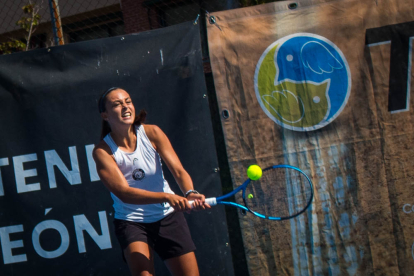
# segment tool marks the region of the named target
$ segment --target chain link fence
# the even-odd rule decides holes
[[[205,16],[206,13],[265,3],[274,1],[258,0],[86,0],[0,0],[0,54],[5,54],[39,48],[49,47],[82,41],[140,32],[169,26],[196,19],[198,15]]]

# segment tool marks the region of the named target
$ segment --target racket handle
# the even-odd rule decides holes
[[[208,205],[213,206],[217,205],[217,201],[215,197],[210,197],[212,198],[207,198],[205,199],[205,203],[210,204]]]
[[[217,201],[215,197],[211,197],[213,198],[207,198],[205,199],[205,203],[210,204],[208,205],[213,206],[217,205]],[[190,200],[189,203],[191,206],[192,208],[193,206],[194,200]],[[170,206],[167,202],[164,206],[168,208],[169,206],[170,208]]]
[[[205,199],[205,203],[210,204],[208,205],[213,206],[217,205],[217,202],[215,197],[211,197],[213,198],[207,198]],[[193,209],[193,206],[194,200],[190,200],[189,203]]]

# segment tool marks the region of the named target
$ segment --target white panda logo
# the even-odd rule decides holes
[[[139,181],[145,178],[145,174],[144,170],[140,169],[139,167],[138,169],[134,169],[132,173],[132,176],[134,180],[138,180]],[[138,167],[137,164],[138,160],[136,157],[133,161],[133,164],[135,168]]]

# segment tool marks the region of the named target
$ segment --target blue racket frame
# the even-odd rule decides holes
[[[289,165],[281,164],[283,165],[276,165],[263,169],[263,173],[268,170],[279,168],[288,168],[293,169],[299,172],[306,177],[311,187],[311,196],[304,209],[297,213],[291,216],[281,217],[276,217],[266,216],[249,209],[245,198],[245,192],[246,188],[252,180],[248,178],[243,184],[231,192],[225,195],[216,198],[217,204],[227,205],[239,208],[243,210],[251,213],[258,217],[265,219],[272,220],[278,220],[276,221],[291,219],[298,216],[307,210],[312,203],[314,194],[313,189],[313,184],[309,177],[300,169],[296,167]],[[224,201],[223,200],[233,196],[240,191],[242,189],[242,196],[245,206],[234,202]]]

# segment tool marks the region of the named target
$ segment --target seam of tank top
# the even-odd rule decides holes
[[[142,126],[142,132],[147,141],[151,147],[154,151],[155,152],[157,153],[156,149],[153,146],[150,140],[146,134],[146,133],[145,129],[143,125],[141,125],[136,128],[138,132],[138,128],[139,130]]]
[[[105,143],[110,147],[112,154],[113,155],[115,155],[115,153],[118,149],[118,147],[114,141],[113,140],[109,133],[108,133],[106,137],[104,138]],[[107,136],[109,140],[110,141],[106,141],[105,139]]]

